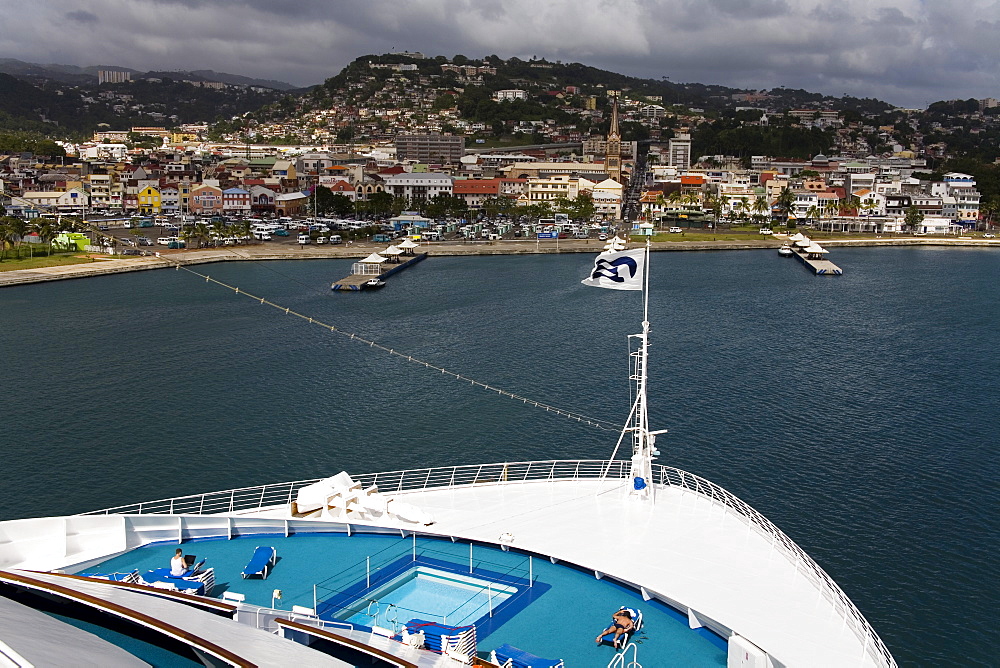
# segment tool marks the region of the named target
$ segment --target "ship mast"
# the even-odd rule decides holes
[[[648,312],[651,224],[640,225],[640,230],[646,237],[645,256],[643,278],[643,309],[642,332],[628,337],[637,340],[638,345],[630,354],[630,379],[635,383],[636,397],[632,412],[625,428],[625,432],[632,432],[632,450],[630,476],[632,482],[630,496],[641,499],[653,500],[652,458],[660,453],[655,447],[656,435],[667,431],[650,432],[648,422],[647,399],[647,370],[650,326]]]

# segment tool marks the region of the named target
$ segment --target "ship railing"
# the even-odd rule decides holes
[[[631,462],[626,460],[549,460],[415,469],[363,474],[354,478],[365,487],[377,486],[381,493],[398,493],[418,491],[425,489],[538,482],[547,480],[624,479],[631,475]],[[895,668],[896,664],[888,649],[867,620],[831,577],[789,537],[754,508],[723,488],[694,474],[672,467],[656,464],[653,468],[654,481],[662,485],[684,488],[709,499],[727,512],[732,512],[770,542],[772,547],[788,557],[799,573],[818,588],[864,645],[866,652],[887,668]],[[114,507],[85,514],[218,514],[248,512],[292,503],[298,489],[321,480],[313,479],[233,489]]]
[[[381,493],[401,493],[433,488],[554,480],[607,478],[625,478],[629,474],[630,462],[625,460],[554,460],[548,461],[519,462],[403,470],[359,475],[354,478],[366,487],[377,486]],[[321,478],[233,489],[130,504],[89,512],[83,514],[211,514],[245,512],[291,503],[300,488],[318,482]]]

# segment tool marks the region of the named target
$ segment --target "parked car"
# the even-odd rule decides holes
[[[173,240],[168,243],[167,246],[168,249],[182,249],[186,248],[186,242],[182,240]]]
[[[317,244],[326,244],[328,240],[329,239],[325,236],[318,236],[315,240]]]
[[[761,228],[758,232],[762,235],[772,235],[773,233],[772,229],[768,228]]]
[[[996,235],[995,234],[990,232],[987,232],[983,234],[983,238],[995,238]]]
[[[311,243],[311,240],[308,234],[300,234],[297,238],[297,242],[301,245],[305,245]]]
[[[271,235],[283,237],[287,237],[289,236],[289,232],[285,229],[280,228],[273,231]]]
[[[670,227],[668,231],[670,233],[682,233],[682,229],[679,227],[673,226],[675,227]]]

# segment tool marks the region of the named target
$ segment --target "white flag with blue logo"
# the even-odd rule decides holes
[[[645,255],[644,247],[625,251],[613,253],[603,253],[596,258],[594,267],[589,277],[581,281],[584,285],[620,290],[642,290]]]

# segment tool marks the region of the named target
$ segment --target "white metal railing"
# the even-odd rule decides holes
[[[236,621],[273,634],[280,634],[280,628],[276,622],[277,619],[285,619],[322,629],[354,630],[353,624],[336,620],[324,620],[315,615],[306,615],[275,608],[260,607],[246,604],[240,606],[236,617]]]
[[[633,642],[630,643],[612,658],[607,667],[608,668],[643,668],[637,659],[637,645]],[[631,649],[632,659],[630,661],[625,657]]]
[[[550,460],[546,461],[500,463],[403,470],[359,475],[355,479],[365,487],[377,485],[381,493],[396,493],[426,489],[558,480],[597,479],[624,479],[629,477],[632,463],[628,460]],[[773,547],[791,559],[797,571],[819,588],[823,595],[843,617],[845,622],[862,642],[866,652],[887,668],[895,668],[897,664],[888,649],[863,615],[836,583],[810,556],[768,519],[745,502],[718,485],[691,473],[673,467],[653,464],[653,481],[662,485],[683,488],[707,498],[739,516],[754,530],[770,541]],[[120,506],[84,513],[88,515],[129,514],[214,514],[253,510],[290,503],[298,489],[322,479],[306,480],[220,491]]]

